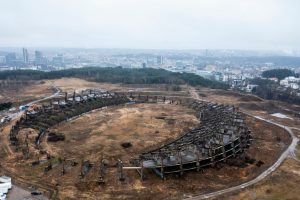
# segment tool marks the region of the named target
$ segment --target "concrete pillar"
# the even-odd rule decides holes
[[[225,147],[226,146],[222,145],[222,150],[224,159],[226,156],[226,152]]]
[[[162,155],[160,156],[161,162],[161,174],[164,179],[164,172],[163,159]]]
[[[178,152],[178,156],[180,163],[180,175],[183,175],[183,170],[182,157],[180,153],[180,151]]]
[[[124,181],[125,179],[123,172],[123,163],[119,158],[118,160],[118,165],[119,175],[119,179],[120,181]]]
[[[141,181],[145,180],[144,179],[144,171],[143,173],[144,168],[143,163],[143,159],[141,162],[141,169],[140,173],[141,177]]]

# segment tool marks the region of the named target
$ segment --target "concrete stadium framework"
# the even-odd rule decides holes
[[[143,169],[151,169],[162,178],[171,173],[178,173],[183,174],[184,171],[193,170],[199,171],[206,167],[213,166],[220,162],[224,162],[228,159],[242,153],[249,147],[251,140],[251,134],[245,122],[245,117],[236,107],[201,101],[193,101],[193,103],[188,102],[187,105],[196,110],[201,121],[199,126],[173,141],[157,149],[142,153],[138,159],[133,161],[133,166],[125,167],[120,159],[118,163],[120,180],[123,179],[123,169],[137,169],[143,180]],[[85,113],[108,106],[116,105],[135,102],[136,103],[150,102],[154,103],[159,101],[172,103],[181,104],[181,99],[173,100],[168,100],[164,97],[153,96],[153,97],[137,95],[137,96],[130,95],[129,97],[123,94],[101,90],[86,90],[77,95],[75,92],[71,96],[65,93],[64,98],[60,98],[33,110],[25,112],[25,116],[20,118],[12,128],[10,134],[10,139],[11,143],[18,150],[21,145],[17,137],[20,130],[24,128],[32,128],[37,129],[39,133],[35,141],[36,148],[39,149],[40,143],[47,133],[48,129],[61,123],[81,116]],[[29,153],[27,139],[22,146],[23,157],[28,159]],[[81,173],[84,176],[88,171],[89,162],[82,162]],[[46,170],[51,170],[52,166],[47,166]]]
[[[184,171],[193,170],[199,171],[203,168],[209,166],[213,166],[219,162],[226,162],[227,159],[242,153],[249,147],[251,140],[250,132],[245,123],[244,115],[232,106],[221,105],[212,103],[198,101],[191,104],[191,106],[199,113],[200,121],[201,119],[200,127],[194,129],[176,140],[157,149],[143,153],[141,157],[143,167],[153,169],[155,173],[164,178],[166,174],[173,173],[178,173],[183,174]]]

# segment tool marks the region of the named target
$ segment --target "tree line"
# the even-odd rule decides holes
[[[271,70],[267,70],[262,73],[262,77],[267,78],[279,78],[277,79],[281,80],[285,78],[290,76],[294,76],[298,77],[299,75],[300,74],[296,74],[294,71],[287,69],[273,69]]]
[[[12,107],[12,102],[6,102],[4,103],[0,103],[0,111],[8,109]]]
[[[83,68],[69,69],[63,70],[46,72],[42,71],[30,70],[18,70],[4,71],[0,72],[0,80],[8,80],[6,79],[15,80],[33,80],[52,79],[56,79],[66,77],[70,77],[81,78],[89,81],[102,82],[116,83],[131,84],[171,84],[173,85],[188,84],[192,86],[201,86],[222,89],[227,89],[230,87],[226,84],[221,82],[209,80],[197,75],[190,73],[178,73],[172,72],[162,69],[144,68],[138,69],[134,69],[118,67],[107,67],[103,68],[97,67],[87,67]]]
[[[282,86],[280,86],[279,82],[281,80],[285,78],[290,76],[294,76],[298,77],[300,75],[291,70],[285,69],[272,69],[274,70],[269,70],[265,71],[262,73],[262,77],[267,78],[272,78],[276,77],[279,81],[277,82],[268,79],[256,78],[251,80],[250,83],[252,84],[259,85],[252,92],[256,95],[262,98],[270,100],[277,100],[300,105],[300,99],[298,95],[299,91],[300,90],[295,90],[291,88],[286,88]]]

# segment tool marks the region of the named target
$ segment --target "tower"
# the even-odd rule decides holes
[[[35,51],[35,64],[37,65],[41,65],[43,63],[43,59],[42,52],[40,51]]]
[[[159,65],[163,64],[163,57],[161,56],[157,56],[157,64]]]
[[[26,48],[21,49],[23,50],[23,61],[26,63],[28,63],[29,60],[28,51]]]

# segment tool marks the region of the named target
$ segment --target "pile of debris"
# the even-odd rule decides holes
[[[51,132],[48,134],[47,141],[49,142],[53,142],[64,141],[65,139],[65,135],[61,133],[57,133]]]

